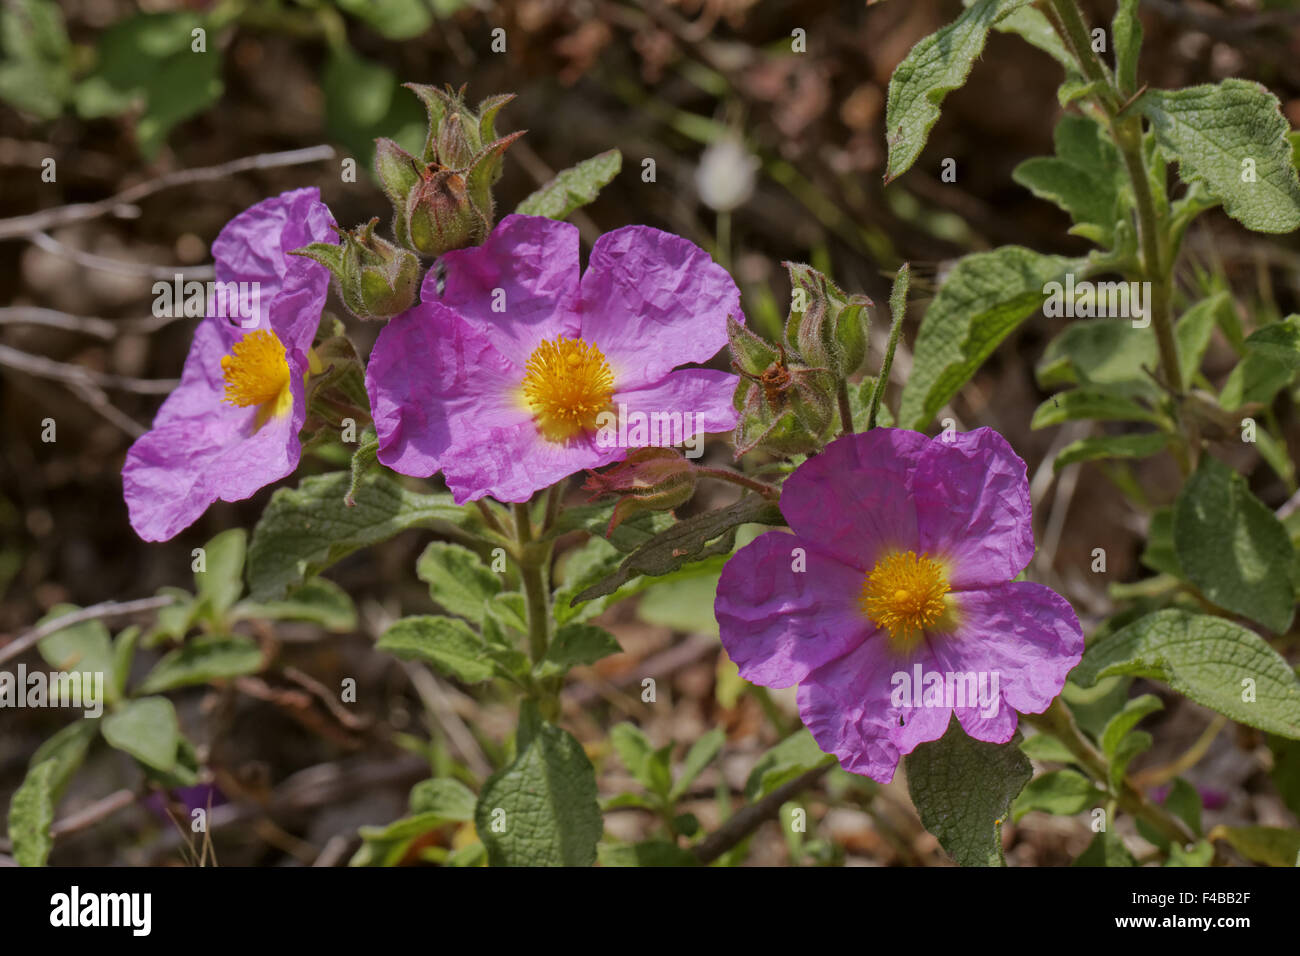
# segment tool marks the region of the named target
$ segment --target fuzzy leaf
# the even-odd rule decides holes
[[[399,620],[388,629],[377,643],[377,647],[404,659],[422,660],[447,675],[466,683],[477,683],[491,679],[495,674],[495,669],[487,656],[487,648],[482,638],[463,621],[454,618],[434,616],[411,616]]]
[[[992,744],[972,739],[963,731],[954,715],[943,739],[921,744],[905,758],[909,791],[925,828],[934,834],[951,857],[961,866],[1004,866],[1000,835],[1000,824],[1007,819],[1013,801],[1032,777],[1032,766],[1019,747],[1021,738],[1018,730],[1007,744]]]
[[[1082,267],[1081,261],[1039,254],[1023,247],[1011,246],[967,256],[958,261],[927,309],[914,348],[914,368],[902,394],[899,416],[901,427],[923,429],[1016,326],[1038,310],[1047,296],[1044,285]]]
[[[1157,143],[1168,157],[1178,162],[1180,177],[1187,183],[1203,182],[1211,195],[1223,202],[1226,213],[1252,230],[1268,233],[1286,233],[1300,228],[1300,180],[1291,159],[1289,128],[1276,97],[1258,83],[1228,78],[1217,85],[1205,85],[1170,91],[1154,89],[1144,94],[1137,105],[1154,127]]]
[[[1065,447],[1057,456],[1053,463],[1054,470],[1058,471],[1066,466],[1077,462],[1108,458],[1139,458],[1148,457],[1162,451],[1168,443],[1170,437],[1161,431],[1117,436],[1105,436],[1079,440]]]
[[[1223,618],[1167,608],[1145,616],[1090,646],[1069,679],[1080,686],[1090,687],[1100,679],[1113,675],[1132,675],[1161,681],[1189,698],[1232,719],[1292,739],[1300,738],[1300,684],[1293,669],[1258,634]]]
[[[430,543],[417,561],[416,572],[419,579],[428,583],[431,598],[450,614],[461,616],[481,627],[485,603],[502,590],[501,580],[482,561],[476,553],[462,546],[436,540]]]
[[[1179,494],[1174,510],[1173,539],[1178,561],[1186,579],[1198,587],[1210,602],[1258,622],[1278,634],[1285,633],[1292,621],[1296,597],[1290,571],[1296,556],[1288,532],[1271,510],[1250,492],[1244,478],[1218,460],[1207,456]]]
[[[110,745],[129,754],[147,767],[166,773],[175,769],[181,737],[176,712],[171,702],[163,697],[153,696],[132,700],[119,710],[103,717],[101,729],[105,739]]]
[[[136,692],[142,694],[152,694],[180,687],[202,684],[217,679],[226,679],[257,672],[262,666],[262,651],[255,641],[242,636],[202,636],[187,642],[184,646],[165,655],[146,677]]]
[[[1030,0],[977,0],[953,22],[918,42],[895,70],[889,84],[886,108],[886,127],[889,153],[885,181],[892,181],[914,164],[940,114],[940,105],[947,93],[962,86],[984,47],[988,31],[996,22],[1028,4]]]
[[[12,844],[14,860],[21,866],[45,866],[53,842],[49,831],[54,818],[55,782],[58,768],[56,759],[49,759],[32,767],[11,799],[8,820],[8,831]]]
[[[407,491],[392,474],[379,472],[365,479],[357,490],[352,508],[343,503],[352,478],[347,471],[305,478],[297,488],[276,490],[256,526],[248,550],[247,574],[252,597],[259,601],[278,599],[295,586],[356,550],[378,543],[402,531],[437,520],[463,521],[467,513],[453,504],[449,494],[427,495]]]
[[[620,171],[622,159],[620,150],[612,149],[601,153],[560,172],[550,181],[524,199],[515,210],[520,214],[538,216],[559,220],[567,218],[573,211],[594,201],[602,188],[610,183]]]

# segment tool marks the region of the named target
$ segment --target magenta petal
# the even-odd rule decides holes
[[[1005,582],[1015,577],[1031,561],[1034,551],[1031,504],[1025,465],[999,433],[985,426],[974,431],[935,438],[917,466],[911,485],[915,497],[920,545],[924,551],[945,557],[951,586],[958,590]]]
[[[206,319],[198,327],[180,385],[165,402],[151,430],[137,440],[128,451],[123,469],[124,494],[132,527],[144,541],[167,541],[200,517],[207,507],[218,500],[234,501],[248,498],[257,490],[290,474],[297,466],[301,450],[298,434],[306,416],[301,374],[291,378],[293,404],[290,413],[269,419],[260,429],[256,429],[256,409],[222,405],[223,386],[218,364],[225,351],[220,320]]]
[[[444,478],[458,505],[487,496],[505,502],[525,502],[536,493],[583,469],[595,469],[627,457],[624,449],[599,447],[592,436],[582,436],[567,442],[551,442],[539,433],[530,416],[523,421],[494,423],[490,420],[482,421],[475,435],[449,450],[443,461]]]
[[[928,646],[923,644],[907,657],[897,654],[884,633],[877,632],[847,654],[814,670],[799,686],[797,697],[801,718],[824,752],[835,754],[843,768],[886,784],[893,778],[900,756],[911,752],[918,744],[941,738],[949,724],[951,708],[914,706],[908,703],[894,704],[896,675],[911,674],[917,664],[923,672],[937,670]]]
[[[1062,690],[1069,672],[1079,663],[1085,644],[1078,618],[1067,601],[1051,589],[1033,582],[1011,582],[951,595],[957,605],[959,623],[955,634],[931,638],[950,669],[997,675],[1001,696],[1014,731],[1014,712],[1038,714],[1045,711]],[[967,732],[979,739],[994,740],[980,735],[973,719],[958,713]],[[1010,738],[1009,731],[996,742]]]
[[[620,416],[627,420],[629,431],[628,447],[635,447],[639,444],[668,446],[682,444],[701,434],[728,431],[735,427],[738,416],[732,400],[738,380],[737,376],[719,371],[692,368],[673,371],[656,384],[614,393],[612,403]],[[632,441],[632,426],[639,419],[654,425],[646,431],[650,440],[638,443]]]
[[[319,198],[319,190],[313,187],[291,191],[259,202],[230,220],[212,244],[217,282],[257,283],[260,303],[259,315],[240,318],[243,331],[271,327],[287,349],[305,351],[311,346],[331,280],[327,269],[315,261],[288,253],[314,242],[338,242],[331,229],[334,219]]]
[[[581,281],[581,337],[598,345],[609,362],[619,389],[633,389],[658,382],[677,365],[706,362],[727,344],[726,320],[729,315],[743,323],[738,290],[732,278],[699,247],[685,239],[645,226],[633,225],[602,235],[593,247],[588,268]]]
[[[521,368],[540,342],[561,336],[576,337],[579,333],[577,310],[580,265],[577,227],[538,216],[506,215],[481,246],[448,252],[426,274],[421,287],[421,302],[440,303],[461,315],[470,325],[488,338],[499,352]],[[444,275],[445,285],[441,296],[437,291],[439,273]]]
[[[848,436],[830,443],[822,452],[803,463],[785,482],[779,506],[793,530],[857,568],[869,572],[882,554],[892,549],[917,550],[916,512],[907,488],[911,472],[924,454],[930,440],[919,433],[905,430],[878,428],[869,432]]]
[[[746,680],[763,686],[787,687],[802,681],[809,672],[857,647],[875,628],[858,607],[863,573],[836,560],[795,535],[773,530],[763,534],[733,555],[723,569],[714,604],[722,643]]]
[[[427,478],[443,467],[448,449],[458,441],[487,442],[483,421],[489,418],[515,423],[532,418],[515,395],[524,373],[497,351],[490,340],[457,314],[437,303],[423,303],[392,319],[379,334],[366,368],[366,382],[379,444],[378,458],[382,463],[404,474]]]

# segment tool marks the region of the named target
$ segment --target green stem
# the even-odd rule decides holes
[[[550,545],[539,546],[534,540],[529,504],[525,502],[513,505],[519,565],[526,603],[530,657],[535,664],[543,659],[549,645],[549,633],[550,613],[546,569],[550,554]]]
[[[1022,715],[1027,722],[1057,739],[1066,746],[1079,764],[1102,788],[1111,791],[1108,761],[1081,732],[1062,700],[1058,697],[1042,715]],[[1115,794],[1121,809],[1146,822],[1164,837],[1183,846],[1194,843],[1197,839],[1186,823],[1162,807],[1151,802],[1125,778],[1120,783],[1119,792]]]

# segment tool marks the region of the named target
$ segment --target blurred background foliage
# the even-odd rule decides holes
[[[374,136],[387,134],[414,151],[424,131],[423,108],[399,83],[468,84],[469,99],[515,91],[497,131],[530,130],[510,151],[497,195],[503,213],[559,170],[612,147],[623,152],[623,173],[574,219],[588,244],[603,231],[643,221],[701,243],[736,275],[750,325],[772,337],[781,327],[790,291],[782,260],[806,261],[883,304],[894,269],[913,262],[914,323],[949,262],[962,254],[1013,242],[1064,255],[1086,251],[1061,212],[1012,182],[1016,164],[1051,151],[1060,67],[1016,38],[993,34],[969,84],[949,97],[920,163],[898,182],[884,188],[884,96],[890,73],[916,41],[956,16],[961,0],[513,0],[192,0],[3,0],[0,4],[0,219],[103,198],[170,172],[328,142],[335,159],[171,187],[108,215],[37,233],[0,229],[0,346],[96,374],[93,388],[10,362],[0,365],[0,632],[15,634],[56,605],[142,596],[190,582],[189,552],[225,528],[252,526],[272,488],[243,503],[218,505],[172,543],[145,546],[128,529],[119,473],[126,446],[151,421],[161,395],[131,384],[177,378],[195,320],[152,317],[152,284],[181,270],[203,279],[216,233],[241,208],[286,189],[315,184],[343,226],[388,208],[369,171]],[[336,836],[401,815],[407,787],[429,771],[416,733],[421,707],[441,715],[427,730],[435,742],[467,731],[491,754],[511,718],[446,686],[422,687],[391,659],[369,653],[385,622],[430,600],[411,569],[424,541],[409,533],[332,570],[362,612],[355,634],[330,637],[306,624],[275,628],[285,662],[331,687],[354,675],[369,725],[352,728],[289,693],[293,686],[277,671],[260,699],[225,687],[177,703],[225,797],[243,806],[219,848],[223,863],[307,862]],[[567,702],[580,737],[631,715],[657,740],[689,741],[720,725],[731,740],[723,776],[746,778],[744,748],[772,714],[789,721],[788,702],[741,691],[716,643],[708,578],[610,612],[625,653],[610,659]],[[1032,371],[1064,319],[1025,322],[952,405],[963,427],[996,426],[1030,464],[1040,547],[1035,573],[1068,596],[1087,622],[1113,610],[1105,586],[1089,573],[1092,548],[1107,548],[1110,582],[1135,579],[1145,531],[1111,483],[1050,475],[1059,430],[1029,431],[1030,414],[1045,396]],[[1170,88],[1242,75],[1277,93],[1292,128],[1300,126],[1300,4],[1292,0],[1144,1],[1143,81]],[[1246,329],[1298,309],[1300,278],[1297,238],[1252,236],[1214,212],[1191,235],[1179,280],[1189,299],[1231,289]],[[818,858],[920,863],[941,858],[902,797],[862,812],[831,810]],[[177,840],[168,825],[143,813],[59,843],[53,862],[95,863],[175,859]],[[1241,818],[1275,824],[1286,812],[1232,747],[1211,753],[1202,768]],[[0,731],[0,804],[6,804],[36,745],[66,721],[56,711],[5,713]],[[1010,863],[1061,863],[1082,850],[1051,829],[1069,821],[1031,818],[1008,830]],[[1187,749],[1204,725],[1182,700],[1163,714],[1153,765]],[[1253,466],[1254,445],[1231,449],[1262,499],[1275,508],[1294,488],[1294,478]],[[650,658],[663,670],[671,706],[630,705],[621,690]],[[77,778],[90,794],[108,792],[127,772],[106,753],[96,772]],[[776,832],[753,847],[757,861],[780,862],[795,853]],[[1216,337],[1205,369],[1231,369],[1236,353]],[[1296,446],[1294,401],[1286,400],[1277,427]],[[1142,463],[1141,486],[1160,488],[1165,462]],[[21,322],[18,310],[48,310],[74,320]],[[1107,23],[1114,4],[1092,3],[1093,22]],[[339,175],[345,158],[357,160],[357,183]],[[57,422],[57,442],[41,442],[44,419]],[[894,370],[905,377],[910,360],[904,344]],[[350,326],[362,348],[375,329]],[[956,182],[943,180],[943,160],[955,161]],[[832,791],[872,785],[836,779]]]

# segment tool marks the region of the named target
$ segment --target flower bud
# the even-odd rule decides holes
[[[693,464],[672,448],[647,447],[634,449],[624,461],[601,473],[588,470],[588,477],[582,489],[592,494],[590,500],[610,494],[622,496],[615,506],[606,533],[607,537],[625,519],[640,512],[671,510],[688,501],[694,493],[696,478]]]
[[[829,369],[839,380],[847,378],[860,368],[866,357],[870,299],[863,295],[848,296],[831,280],[808,265],[786,262],[792,284],[792,304],[786,327],[786,341],[807,363]]]
[[[493,184],[501,177],[504,152],[523,132],[496,138],[494,124],[496,113],[514,97],[511,93],[487,98],[473,112],[463,101],[464,86],[458,91],[417,84],[405,84],[424,102],[430,120],[423,153],[419,158],[407,153],[391,140],[377,139],[375,170],[395,210],[393,230],[400,243],[429,257],[482,242],[492,227],[494,215]]]
[[[784,346],[773,347],[729,318],[728,327],[734,368],[741,377],[733,401],[740,415],[735,435],[737,458],[757,448],[780,458],[817,451],[827,441],[834,422],[836,383],[828,369],[812,368],[788,362]]]
[[[293,253],[311,258],[327,267],[337,280],[341,297],[349,310],[360,319],[384,319],[405,311],[414,303],[420,275],[420,263],[415,255],[376,235],[375,230],[378,221],[378,217],[350,231],[337,229],[343,244],[314,243]]]

